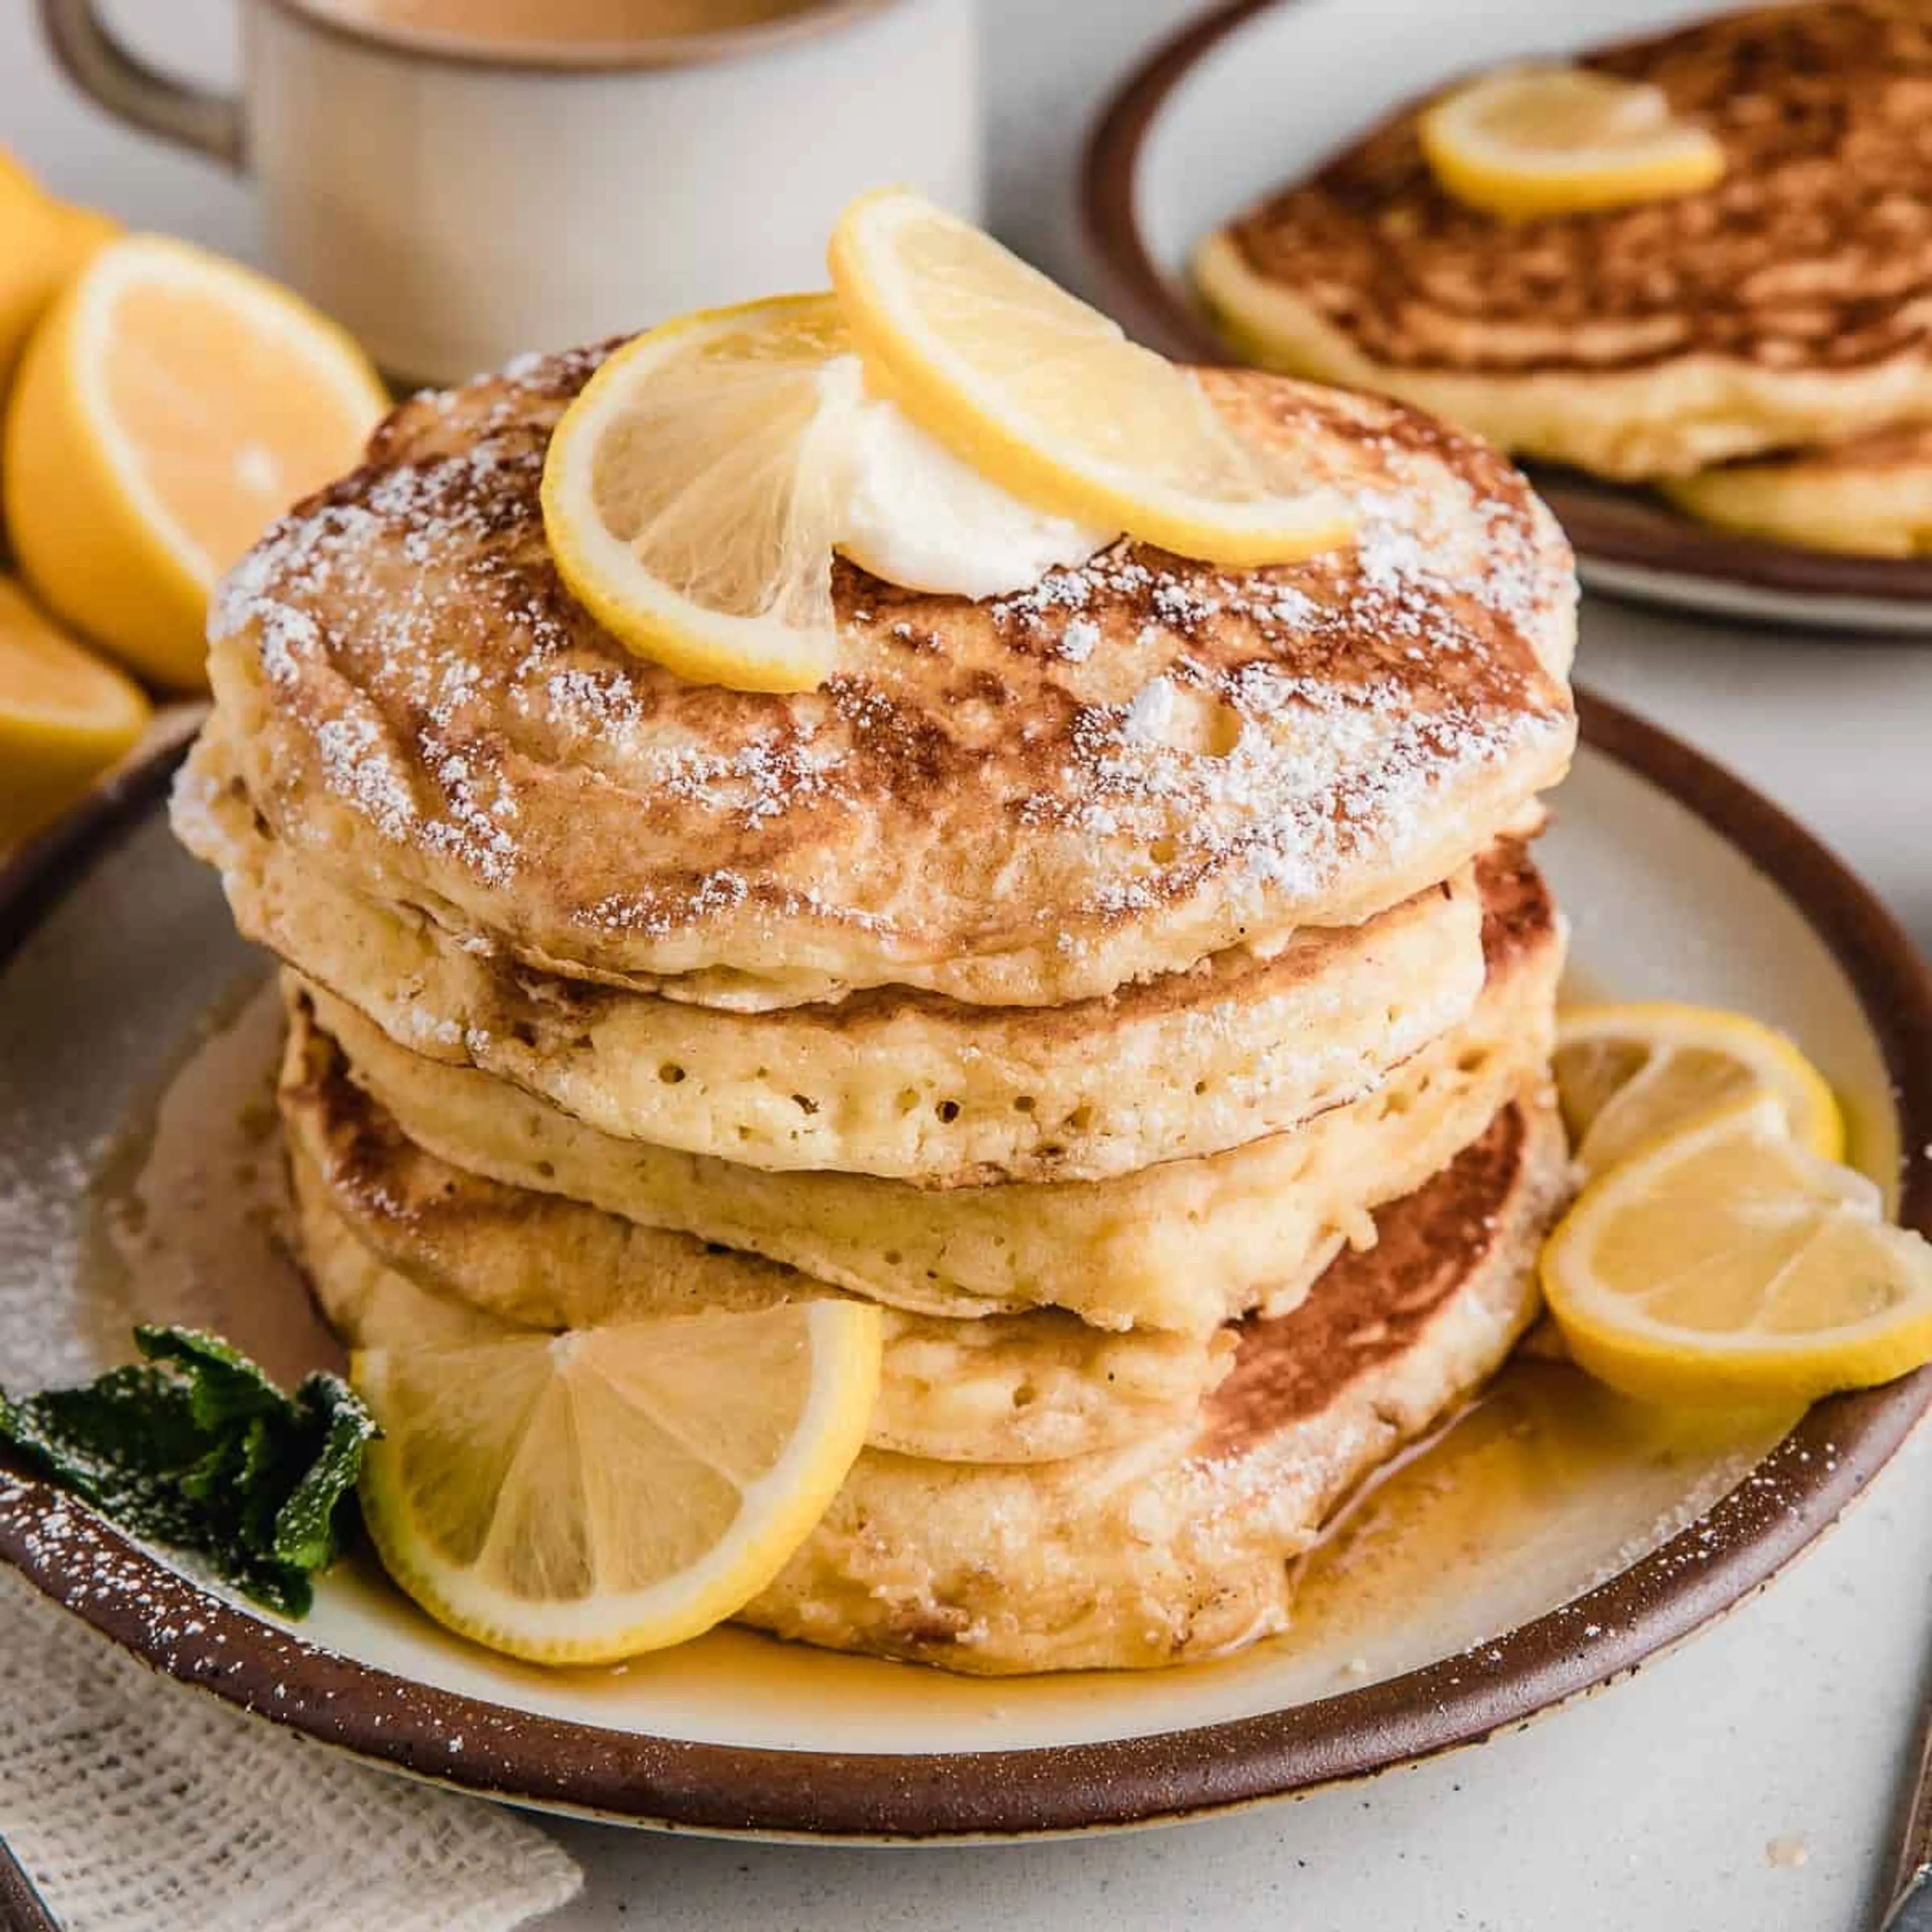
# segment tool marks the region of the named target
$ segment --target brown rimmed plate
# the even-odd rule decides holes
[[[1672,0],[1579,0],[1556,10],[1540,0],[1510,0],[1439,18],[1397,0],[1232,0],[1194,21],[1132,73],[1094,124],[1083,161],[1082,208],[1088,240],[1104,278],[1101,294],[1133,332],[1168,354],[1204,362],[1226,361],[1228,352],[1192,297],[1186,267],[1202,237],[1273,188],[1303,175],[1399,102],[1426,92],[1454,76],[1509,60],[1573,52],[1721,9]],[[1573,540],[1583,580],[1593,589],[1724,617],[1826,629],[1932,635],[1932,560],[1863,559],[1768,543],[1697,524],[1653,496],[1564,471],[1542,470],[1535,481]]]
[[[309,1622],[291,1629],[206,1588],[25,1476],[0,1469],[0,1552],[51,1597],[162,1672],[372,1762],[491,1796],[634,1823],[718,1833],[852,1840],[987,1839],[1120,1827],[1203,1814],[1360,1776],[1486,1736],[1608,1682],[1737,1604],[1826,1529],[1884,1462],[1932,1400],[1932,1373],[1822,1405],[1761,1455],[1616,1466],[1545,1535],[1448,1576],[1439,1594],[1330,1643],[1280,1640],[1221,1663],[1163,1672],[980,1682],[788,1646],[732,1630],[616,1671],[545,1673],[492,1659],[434,1629],[357,1563],[331,1574]],[[178,1190],[219,1202],[238,1168],[221,1138],[261,1090],[270,1041],[250,1039],[263,964],[234,937],[214,880],[172,846],[160,810],[172,757],[164,751],[0,880],[0,1382],[17,1386],[83,1373],[124,1345],[128,1316],[201,1312],[288,1373],[287,1323],[308,1321],[298,1288],[244,1217],[223,1246],[242,1285],[222,1306],[183,1308],[165,1254],[140,1247]],[[1847,1104],[1856,1159],[1890,1186],[1905,1220],[1932,1230],[1932,986],[1910,945],[1856,879],[1778,809],[1687,747],[1602,700],[1584,700],[1585,743],[1541,856],[1574,922],[1576,969],[1588,992],[1725,1001],[1785,1026],[1823,1067]],[[129,1179],[165,1093],[158,1130],[178,1144],[132,1215]],[[98,1226],[104,1215],[148,1262],[104,1274]],[[200,1178],[180,1162],[200,1144],[181,1112],[189,1087],[212,1111]]]

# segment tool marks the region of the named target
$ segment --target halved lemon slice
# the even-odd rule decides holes
[[[977,230],[907,190],[888,189],[862,197],[845,208],[831,241],[829,260],[836,291],[872,378],[911,418],[989,480],[1022,500],[1080,524],[1118,530],[1190,557],[1241,568],[1293,560],[1347,541],[1357,521],[1353,507],[1332,489],[1300,487],[1279,457],[1244,442],[1218,414],[1192,374],[1126,339],[1119,328]]]
[[[836,302],[821,295],[779,298],[683,317],[638,338],[611,356],[566,412],[551,438],[542,486],[546,536],[556,564],[572,593],[627,646],[688,678],[745,689],[808,690],[832,668],[838,644],[831,598],[832,554],[844,516],[844,452],[837,408],[827,409],[826,365],[852,349]]]
[[[877,1394],[880,1348],[880,1313],[868,1304],[830,1300],[742,1313],[709,1312],[548,1335],[429,1338],[356,1354],[350,1373],[384,1432],[368,1452],[361,1485],[364,1516],[383,1562],[396,1582],[437,1621],[489,1648],[537,1662],[577,1664],[608,1661],[686,1640],[727,1618],[763,1589],[812,1531],[862,1446]]]
[[[1587,212],[1694,193],[1714,185],[1725,171],[1724,149],[1708,130],[1676,117],[1661,90],[1589,70],[1563,65],[1520,65],[1500,70],[1453,91],[1422,114],[1418,132],[1425,157],[1442,186],[1459,200],[1486,212],[1516,219]]]
[[[1883,1220],[1880,1190],[1866,1177],[1820,1159],[1790,1139],[1780,1101],[1762,1094],[1716,1112],[1637,1152],[1590,1185],[1546,1246],[1541,1271],[1549,1304],[1573,1358],[1591,1374],[1635,1397],[1666,1404],[1744,1407],[1804,1403],[1836,1390],[1882,1383],[1932,1360],[1932,1244]]]
[[[1598,1173],[1644,1144],[1721,1105],[1762,1091],[1777,1099],[1794,1139],[1822,1160],[1840,1160],[1845,1147],[1842,1117],[1830,1087],[1786,1036],[1757,1021],[1729,1011],[1667,1002],[1585,1006],[1559,1013],[1553,1064],[1562,1111],[1576,1159],[1586,1174]]]
[[[80,796],[94,778],[134,745],[151,716],[147,700],[132,681],[70,640],[38,610],[13,581],[0,576],[0,851],[36,830]]]
[[[34,330],[6,420],[4,481],[7,526],[25,575],[54,612],[154,680],[179,688],[202,683],[206,597],[216,580],[292,501],[355,465],[387,397],[369,362],[342,331],[286,290],[237,265],[173,239],[139,235],[98,245]]]

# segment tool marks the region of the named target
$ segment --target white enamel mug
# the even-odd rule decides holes
[[[764,25],[590,50],[425,40],[314,0],[242,0],[244,83],[238,100],[190,91],[158,74],[113,37],[89,0],[39,0],[49,41],[76,84],[122,118],[246,170],[259,182],[265,260],[274,272],[347,326],[386,371],[400,378],[453,382],[529,349],[559,347],[636,330],[688,309],[824,286],[824,245],[839,208],[869,187],[903,182],[970,218],[980,213],[981,154],[974,0],[824,0]]]

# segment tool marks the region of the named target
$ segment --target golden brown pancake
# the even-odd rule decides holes
[[[1846,442],[1722,465],[1664,486],[1664,494],[1680,508],[1708,522],[1756,537],[1801,547],[1871,556],[1908,557],[1932,553],[1932,424],[1914,424],[1876,431]]]
[[[933,1189],[834,1172],[771,1172],[608,1136],[490,1076],[411,1054],[340,1000],[284,975],[292,1003],[310,1002],[321,1028],[340,1045],[352,1078],[381,1102],[412,1142],[462,1170],[779,1261],[854,1293],[917,1313],[969,1317],[1039,1306],[1069,1308],[1097,1326],[1205,1331],[1256,1306],[1280,1312],[1299,1300],[1344,1239],[1366,1232],[1368,1210],[1414,1190],[1468,1143],[1547,1060],[1563,944],[1546,890],[1526,857],[1514,868],[1492,869],[1485,920],[1486,986],[1470,1018],[1397,1068],[1376,1088],[1297,1129],[1210,1156],[1167,1162],[1108,1180]]]
[[[1552,1104],[1540,1089],[1501,1113],[1484,1135],[1427,1185],[1378,1214],[1376,1245],[1337,1259],[1298,1311],[1243,1324],[1234,1367],[1190,1427],[1166,1442],[1026,1470],[950,1466],[866,1451],[810,1540],[741,1619],[793,1639],[981,1673],[1148,1666],[1214,1656],[1287,1627],[1292,1616],[1292,1562],[1354,1485],[1476,1388],[1499,1366],[1538,1309],[1535,1256],[1567,1190],[1567,1152]]]
[[[204,853],[218,858],[237,925],[418,1054],[490,1073],[608,1133],[771,1170],[830,1168],[934,1185],[1112,1178],[1160,1161],[1217,1152],[1294,1126],[1366,1091],[1397,1065],[1468,1018],[1483,986],[1482,898],[1472,868],[1355,928],[1308,928],[1268,958],[1238,946],[1196,965],[1062,1007],[980,1007],[904,988],[876,988],[837,1001],[742,1015],[542,974],[460,947],[434,922],[347,890],[259,828],[238,779],[208,796],[199,834]]]
[[[1419,102],[1402,108],[1318,171],[1261,203],[1209,243],[1198,266],[1204,292],[1244,352],[1273,366],[1400,395],[1515,450],[1629,479],[1678,476],[1731,457],[1838,440],[1932,410],[1932,10],[1918,0],[1834,0],[1742,11],[1588,56],[1582,64],[1662,89],[1674,110],[1716,136],[1728,163],[1724,178],[1704,192],[1592,213],[1511,222],[1463,206],[1438,187],[1418,143]]]
[[[1062,1004],[1311,924],[1352,925],[1450,875],[1564,771],[1575,733],[1566,679],[1574,634],[1574,578],[1561,533],[1521,477],[1491,451],[1397,406],[1252,374],[1204,378],[1232,422],[1362,503],[1359,542],[1299,564],[1237,575],[1129,543],[996,603],[916,594],[837,567],[842,668],[817,692],[778,696],[688,683],[616,644],[562,590],[544,544],[538,484],[550,428],[600,359],[590,350],[404,405],[376,434],[366,466],[291,512],[234,572],[214,604],[210,664],[220,727],[183,782],[176,823],[197,850],[214,745],[225,742],[263,823],[308,861],[372,897],[433,919],[460,944],[548,972],[720,1004],[769,1007],[890,983],[997,1004]]]

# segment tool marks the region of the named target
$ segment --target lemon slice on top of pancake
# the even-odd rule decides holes
[[[1423,114],[1417,130],[1425,158],[1442,186],[1457,200],[1484,212],[1514,220],[1586,212],[1694,193],[1712,186],[1725,172],[1724,149],[1707,130],[1676,116],[1661,90],[1581,68],[1526,64],[1500,70],[1448,93]]]
[[[607,361],[558,422],[547,457],[542,490],[546,537],[565,583],[600,622],[632,649],[689,679],[749,689],[810,689],[832,669],[837,646],[831,591],[831,555],[843,520],[843,448],[825,398],[824,370],[851,346],[836,302],[825,295],[778,298],[682,317],[634,339]]]
[[[439,1328],[355,1355],[350,1374],[383,1432],[368,1450],[360,1487],[364,1517],[386,1570],[437,1621],[488,1647],[537,1663],[604,1663],[686,1640],[732,1615],[765,1588],[817,1525],[865,1443],[879,1383],[882,1326],[879,1309],[859,1301],[824,1300],[736,1313],[717,1310],[550,1334],[446,1333]]]
[[[1236,567],[1293,561],[1348,539],[1357,519],[1352,504],[1238,436],[1190,374],[1142,347],[980,232],[904,191],[862,197],[842,216],[830,247],[835,293],[776,298],[674,320],[614,354],[562,416],[551,438],[542,484],[545,533],[560,572],[574,595],[626,646],[687,678],[748,690],[806,690],[822,682],[838,661],[831,563],[835,550],[906,587],[976,596],[1024,587],[1040,575],[1042,558],[1079,562],[1121,532],[1202,560]],[[894,434],[869,436],[885,410]],[[935,564],[954,566],[950,582],[927,574]]]
[[[833,285],[871,376],[920,427],[1012,495],[1061,517],[1114,528],[1188,557],[1238,568],[1292,562],[1348,540],[1357,518],[1341,495],[1283,472],[1226,425],[1190,373],[1127,339],[1116,323],[1070,295],[981,231],[907,190],[892,189],[862,196],[845,209],[828,251]]]

